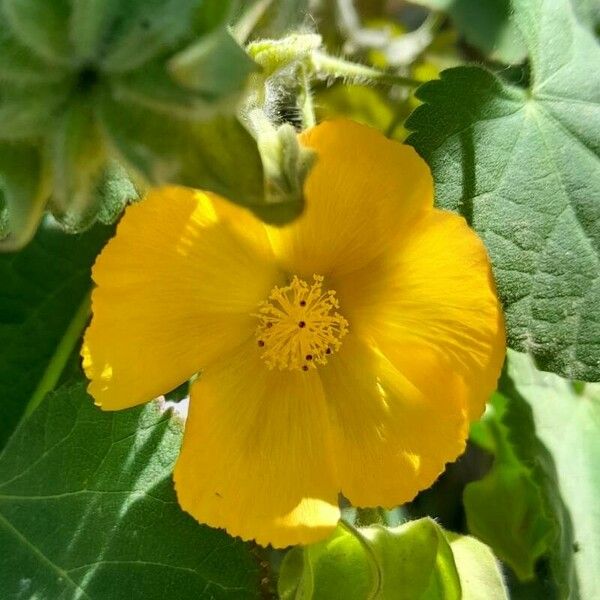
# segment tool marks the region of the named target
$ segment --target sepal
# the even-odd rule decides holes
[[[256,138],[264,170],[265,194],[264,203],[253,207],[254,212],[262,219],[270,223],[280,225],[290,221],[301,213],[304,205],[303,192],[304,181],[315,159],[314,151],[302,146],[293,126],[287,123],[277,126],[272,125],[261,110],[257,109],[250,114],[250,122]]]
[[[335,598],[354,600],[373,598],[401,600],[458,600],[462,598],[485,598],[491,600],[508,600],[507,592],[498,563],[487,546],[473,538],[445,531],[432,519],[424,518],[394,527],[379,525],[357,528],[342,522],[327,540],[309,546],[292,548],[284,559],[280,573],[278,591],[282,600],[301,598],[305,600]]]

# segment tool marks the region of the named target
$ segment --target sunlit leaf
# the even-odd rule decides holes
[[[498,562],[490,548],[473,537],[445,532],[451,548],[459,575],[462,592],[462,600],[505,600],[509,597]]]
[[[600,25],[600,3],[596,0],[572,0],[576,12],[583,23],[588,25],[593,30],[597,30]]]
[[[228,537],[225,532],[202,526],[178,507],[171,478],[171,470],[181,442],[182,424],[178,417],[155,403],[139,408],[114,413],[102,412],[85,392],[83,384],[76,384],[51,394],[33,415],[20,426],[0,457],[0,588],[4,597],[115,599],[143,598],[147,600],[215,598],[247,599],[259,597],[258,565],[246,544]]]
[[[510,353],[508,371],[514,383],[515,389],[527,402],[531,408],[537,434],[551,453],[557,472],[557,487],[569,512],[573,530],[573,538],[569,549],[574,562],[580,597],[587,600],[596,597],[600,584],[600,515],[596,509],[600,490],[600,385],[573,383],[551,374],[538,371],[527,356],[516,353]],[[569,529],[569,524],[562,523],[562,530]],[[557,561],[565,561],[564,557],[557,557]]]
[[[599,269],[600,221],[600,69],[600,48],[591,33],[578,22],[567,0],[515,0],[516,20],[528,44],[532,62],[532,84],[527,90],[507,85],[490,72],[477,67],[461,67],[442,72],[441,81],[426,83],[417,94],[426,103],[415,111],[406,125],[414,131],[409,140],[431,165],[436,183],[437,205],[462,213],[484,239],[491,256],[499,291],[506,312],[509,346],[532,354],[541,367],[575,379],[600,380],[600,286]]]

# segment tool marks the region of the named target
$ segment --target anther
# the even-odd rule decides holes
[[[339,303],[333,290],[323,290],[323,277],[314,275],[312,285],[294,276],[288,286],[274,288],[267,301],[260,303],[256,316],[259,322],[256,331],[256,340],[259,347],[263,349],[261,357],[269,368],[274,368],[306,371],[327,363],[328,356],[339,350],[342,339],[348,331],[348,321],[337,311]]]

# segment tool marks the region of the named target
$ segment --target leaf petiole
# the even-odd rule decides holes
[[[70,322],[36,388],[31,396],[24,413],[24,418],[28,417],[37,407],[48,393],[54,389],[81,335],[90,315],[91,305],[91,291],[86,293]]]

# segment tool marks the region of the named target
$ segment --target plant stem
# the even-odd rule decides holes
[[[317,51],[312,54],[312,62],[317,73],[323,75],[345,78],[359,82],[361,81],[379,83],[390,85],[398,85],[410,87],[418,87],[422,82],[414,79],[384,72],[374,68],[331,56]]]
[[[311,88],[311,81],[306,69],[303,66],[302,71],[302,96],[300,100],[300,105],[302,116],[303,127],[306,129],[313,127],[316,123],[316,119],[314,110],[314,106]]]
[[[41,402],[48,392],[52,391],[56,385],[77,343],[89,317],[91,306],[91,293],[87,292],[71,320],[52,357],[44,373],[30,399],[25,410],[24,417],[29,416]]]

